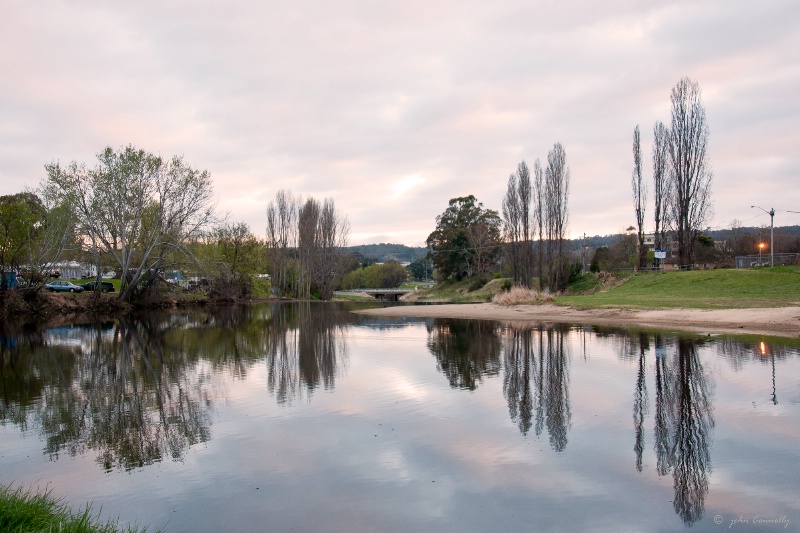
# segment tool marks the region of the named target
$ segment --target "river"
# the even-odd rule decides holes
[[[5,328],[0,337],[0,484],[45,489],[80,510],[90,501],[103,518],[168,531],[683,531],[799,531],[800,447],[800,343],[792,339],[685,335],[655,331],[561,324],[372,317],[351,313],[359,304],[285,303],[184,311],[51,328]]]

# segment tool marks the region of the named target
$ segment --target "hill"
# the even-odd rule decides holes
[[[390,261],[394,261],[400,263],[411,263],[427,254],[427,249],[422,247],[411,247],[399,244],[379,243],[381,244],[373,244],[352,246],[345,249],[348,253],[359,254],[367,259],[374,259],[378,262],[383,263]]]

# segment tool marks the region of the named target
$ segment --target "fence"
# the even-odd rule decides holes
[[[746,268],[762,266],[770,266],[770,254],[762,254],[758,255],[738,256],[735,258],[736,268]],[[781,253],[779,254],[774,254],[774,266],[789,265],[800,265],[800,253]]]

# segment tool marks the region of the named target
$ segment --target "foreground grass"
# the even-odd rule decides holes
[[[624,282],[605,291],[592,294],[558,296],[555,303],[583,308],[601,307],[666,308],[696,308],[705,309],[773,307],[800,305],[800,266],[747,269],[734,269],[638,274],[630,277]]]
[[[101,522],[98,517],[93,516],[89,507],[82,513],[75,513],[61,501],[53,498],[47,493],[37,493],[30,491],[25,491],[21,488],[13,489],[8,486],[0,486],[0,531],[6,533],[51,532],[74,533],[108,533],[146,531],[146,529],[120,528],[115,521]]]

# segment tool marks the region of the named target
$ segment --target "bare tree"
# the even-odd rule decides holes
[[[521,244],[520,212],[520,205],[518,193],[516,175],[512,174],[509,176],[506,195],[502,203],[502,208],[504,223],[505,236],[507,244],[508,258],[511,268],[512,277],[516,283],[520,278],[520,248]]]
[[[298,291],[297,296],[306,299],[310,299],[311,293],[311,280],[317,245],[317,228],[319,221],[321,207],[315,199],[309,198],[300,209],[298,213],[298,254],[299,260]]]
[[[549,267],[548,284],[551,290],[562,290],[568,281],[566,271],[567,264],[564,252],[564,241],[568,218],[568,200],[570,172],[566,162],[566,153],[561,143],[556,143],[553,148],[548,154],[548,165],[545,171],[545,191],[544,196],[546,203],[545,213],[547,218],[545,225],[547,232],[548,263]]]
[[[317,235],[317,257],[312,281],[316,287],[321,299],[328,300],[333,296],[335,288],[343,275],[343,248],[347,246],[347,239],[350,227],[346,217],[337,212],[333,200],[327,197],[323,203],[318,222]]]
[[[267,236],[272,272],[273,286],[283,295],[289,295],[291,288],[290,250],[297,250],[297,235],[298,225],[297,221],[299,208],[301,202],[299,198],[292,195],[291,191],[280,190],[276,195],[275,200],[268,205],[267,212]]]
[[[519,211],[520,215],[521,231],[520,235],[523,245],[520,256],[521,266],[521,277],[522,285],[529,288],[531,283],[532,273],[531,265],[532,261],[532,254],[531,243],[532,239],[531,216],[531,202],[532,196],[530,172],[528,167],[524,160],[518,165],[517,172]]]
[[[669,152],[672,182],[671,219],[677,241],[680,265],[690,265],[694,258],[694,242],[702,226],[712,214],[712,208],[710,202],[712,174],[709,168],[707,153],[709,130],[698,84],[687,77],[680,80],[671,93],[672,112],[671,125],[669,132]]]
[[[652,156],[653,172],[654,217],[654,240],[655,248],[663,250],[666,245],[666,229],[668,225],[668,209],[670,198],[671,180],[669,176],[670,169],[668,165],[669,159],[669,133],[662,121],[657,121],[654,126],[654,136]]]
[[[537,158],[534,164],[534,188],[536,193],[534,197],[535,199],[534,211],[536,214],[535,219],[536,227],[538,231],[537,254],[537,269],[539,280],[539,290],[543,290],[543,280],[544,276],[543,269],[543,237],[545,221],[545,213],[544,209],[545,205],[544,195],[543,172],[540,160]]]
[[[634,206],[637,224],[638,252],[638,268],[646,268],[647,264],[647,250],[644,244],[644,221],[647,198],[647,189],[642,174],[642,166],[640,136],[639,126],[637,125],[634,130],[633,141],[633,147],[634,167],[631,182]]]
[[[532,193],[529,167],[523,160],[518,166],[515,174],[511,174],[509,178],[506,196],[503,202],[503,213],[505,221],[506,238],[508,245],[513,278],[514,282],[530,288],[532,273],[532,254],[531,245],[532,236],[531,219],[535,220],[535,213],[531,214],[531,199]]]

